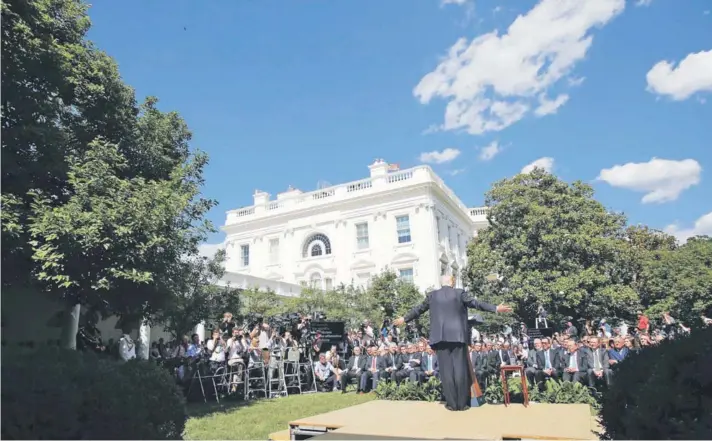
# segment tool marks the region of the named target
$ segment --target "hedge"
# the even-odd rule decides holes
[[[15,348],[2,348],[2,439],[181,439],[187,416],[183,394],[167,371],[152,363],[133,361],[126,363],[100,358],[93,354],[46,346],[39,349]]]
[[[712,328],[695,331],[689,336],[661,342],[658,346],[651,346],[637,354],[632,352],[625,361],[618,364],[614,371],[613,384],[603,395],[601,417],[606,437],[610,439],[712,439]]]

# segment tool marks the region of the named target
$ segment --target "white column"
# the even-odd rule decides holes
[[[147,360],[149,359],[150,345],[150,327],[147,320],[142,320],[142,321],[139,327],[139,334],[138,339],[139,341],[137,357],[138,359]]]
[[[205,322],[201,321],[195,328],[194,331],[196,335],[197,333],[199,337],[199,341],[202,343],[205,339]]]

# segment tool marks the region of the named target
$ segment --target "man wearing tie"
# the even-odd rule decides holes
[[[341,375],[341,384],[342,392],[346,394],[346,389],[351,379],[355,378],[358,379],[358,387],[360,392],[360,380],[362,372],[365,370],[366,364],[366,358],[361,353],[360,347],[354,347],[353,354],[348,361],[345,370]]]
[[[399,326],[418,317],[429,310],[430,314],[430,338],[431,346],[435,349],[439,365],[439,375],[442,382],[444,397],[446,401],[446,408],[450,410],[461,411],[469,408],[471,380],[468,359],[468,351],[467,344],[469,337],[467,321],[468,317],[468,307],[497,313],[511,312],[511,308],[504,305],[496,306],[478,301],[469,295],[464,290],[453,288],[454,280],[452,276],[443,276],[441,283],[442,288],[429,293],[424,301],[410,311],[407,315],[396,320],[393,325]]]
[[[425,354],[423,357],[422,362],[423,375],[422,379],[427,382],[431,377],[438,377],[438,367],[437,358],[433,351],[431,347],[427,347]]]
[[[573,382],[581,382],[586,374],[588,367],[587,358],[583,353],[578,351],[577,343],[573,340],[567,341],[568,347],[568,351],[563,358],[562,363],[562,368],[563,372],[562,377],[562,381]]]
[[[537,353],[537,365],[541,372],[542,379],[546,379],[551,378],[556,379],[558,376],[558,369],[560,362],[558,351],[551,348],[551,341],[548,337],[542,340],[543,350]]]
[[[400,369],[401,365],[399,354],[397,354],[397,347],[394,343],[389,346],[387,353],[384,355],[385,367],[386,365],[383,375],[384,379],[389,380],[396,380],[396,376],[395,373]]]
[[[375,347],[369,347],[368,351],[369,355],[367,359],[367,367],[361,377],[360,388],[362,392],[366,392],[367,388],[368,380],[371,380],[371,389],[375,391],[379,380],[381,370],[385,369],[382,358],[379,356]]]
[[[597,381],[604,380],[607,385],[610,385],[611,371],[609,367],[609,358],[608,351],[600,348],[600,340],[594,337],[590,337],[589,342],[591,353],[590,365],[588,371],[588,379],[590,387],[594,387]]]

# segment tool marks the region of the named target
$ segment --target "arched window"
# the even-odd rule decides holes
[[[312,235],[308,237],[304,244],[303,249],[303,258],[325,255],[331,255],[331,246],[329,238],[323,234],[318,233]]]

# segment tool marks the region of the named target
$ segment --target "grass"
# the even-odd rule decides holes
[[[228,402],[208,404],[196,404],[189,407],[189,419],[186,424],[185,439],[192,440],[239,439],[266,440],[271,433],[288,429],[288,423],[297,419],[324,413],[364,403],[376,399],[374,394],[360,395],[352,393],[343,394],[339,392],[287,396],[271,400],[264,399],[247,402]]]

